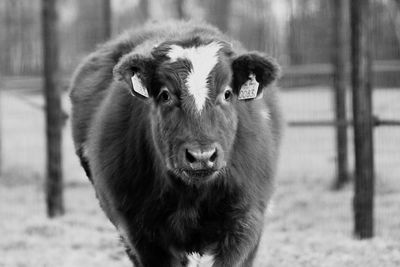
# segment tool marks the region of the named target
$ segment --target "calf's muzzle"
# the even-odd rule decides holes
[[[189,172],[196,172],[201,173],[214,172],[220,170],[225,165],[224,160],[224,155],[223,151],[221,147],[218,143],[215,143],[204,145],[195,142],[193,143],[186,143],[181,146],[179,153],[179,160],[178,164],[180,169],[183,169]]]

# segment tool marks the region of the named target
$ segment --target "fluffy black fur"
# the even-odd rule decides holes
[[[272,83],[277,77],[277,67],[268,57],[255,53],[248,54],[237,44],[211,26],[179,22],[163,25],[151,25],[140,31],[126,34],[104,45],[86,59],[76,72],[71,85],[72,117],[73,136],[77,153],[86,172],[92,182],[101,205],[106,214],[119,231],[132,261],[137,266],[185,266],[188,262],[187,255],[194,252],[202,254],[208,253],[214,255],[214,266],[251,266],[262,234],[264,212],[272,191],[280,135],[281,123],[275,88]],[[219,120],[210,102],[205,116],[210,119],[200,119],[195,123],[177,115],[168,121],[158,120],[161,114],[169,112],[171,108],[160,108],[155,98],[164,79],[176,79],[176,87],[181,86],[180,75],[190,66],[185,63],[178,70],[165,64],[157,70],[160,63],[166,60],[164,47],[153,48],[160,44],[200,45],[211,41],[219,41],[225,44],[224,62],[217,66],[212,79],[216,88],[229,82],[236,94],[250,72],[254,72],[264,91],[264,100],[244,101],[233,100],[230,106],[225,108],[224,114]],[[205,138],[205,132],[214,132],[218,135],[233,140],[226,155],[227,165],[212,181],[205,183],[186,183],[176,172],[166,169],[158,143],[162,139],[175,140],[174,132],[168,128],[158,131],[164,125],[191,129],[185,138]],[[146,100],[133,97],[129,77],[139,71],[151,97]],[[210,93],[213,100],[220,92],[216,90]],[[270,119],[263,117],[261,111],[269,113]],[[221,123],[225,114],[228,118],[225,124]],[[151,62],[145,58],[154,58]],[[174,69],[178,74],[172,75]]]

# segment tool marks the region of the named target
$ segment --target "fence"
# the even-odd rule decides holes
[[[285,66],[300,65],[325,64],[330,62],[332,29],[332,0],[303,0],[301,6],[297,0],[224,0],[225,7],[223,16],[216,11],[213,0],[202,1],[198,0],[140,0],[134,1],[112,0],[112,31],[114,36],[129,28],[135,28],[142,25],[147,20],[163,20],[182,17],[198,20],[214,21],[218,23],[228,23],[227,30],[232,36],[240,40],[250,49],[264,51],[278,58],[279,62]],[[41,73],[42,64],[41,60],[42,56],[40,19],[40,0],[5,0],[0,2],[0,47],[3,52],[0,55],[1,64],[0,72],[4,75],[36,75]],[[104,21],[102,7],[103,1],[91,0],[65,0],[59,2],[60,25],[61,61],[63,72],[69,74],[87,53],[94,50],[97,44],[103,41]],[[373,58],[380,61],[400,60],[400,33],[393,10],[392,0],[373,0],[374,47]],[[225,22],[213,18],[226,16]]]

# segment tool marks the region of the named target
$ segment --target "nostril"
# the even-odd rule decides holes
[[[215,149],[213,154],[211,156],[209,160],[211,161],[209,162],[214,162],[216,160],[217,156],[217,150]]]
[[[190,153],[188,149],[186,149],[186,158],[189,163],[194,163],[196,160],[196,158]]]

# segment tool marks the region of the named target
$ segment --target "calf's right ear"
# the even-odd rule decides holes
[[[113,69],[113,75],[117,80],[126,82],[130,88],[130,92],[135,96],[141,99],[146,99],[152,96],[152,82],[154,77],[155,63],[154,59],[152,57],[148,57],[138,54],[128,54],[123,57]]]

